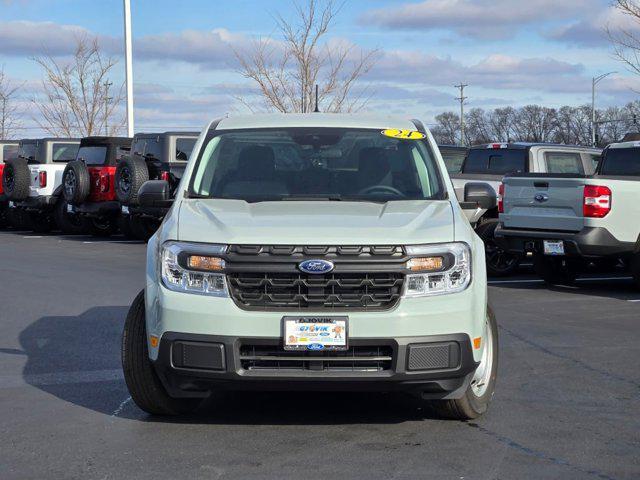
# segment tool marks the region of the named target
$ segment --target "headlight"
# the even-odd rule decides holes
[[[407,270],[420,273],[410,273],[406,277],[404,296],[410,297],[448,294],[462,291],[467,288],[471,280],[471,252],[469,246],[465,243],[451,243],[447,244],[419,245],[406,247],[408,255],[417,256],[407,261]]]
[[[226,251],[225,245],[172,242],[163,243],[161,255],[161,267],[163,284],[170,290],[213,296],[228,296],[226,281],[223,271],[226,262],[218,256]]]

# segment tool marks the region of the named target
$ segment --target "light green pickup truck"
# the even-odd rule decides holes
[[[434,140],[421,122],[395,116],[317,114],[226,117],[210,123],[200,136],[190,158],[169,214],[148,244],[146,286],[133,303],[124,328],[122,357],[126,383],[137,406],[152,414],[174,414],[194,409],[202,399],[219,390],[316,390],[401,391],[431,402],[444,416],[461,419],[475,418],[485,412],[493,394],[497,374],[498,336],[496,321],[488,305],[484,247],[463,213]],[[144,183],[139,194],[140,204],[160,206],[170,198],[168,184],[160,180]],[[487,205],[492,188],[476,184],[467,189],[466,201]]]
[[[633,141],[611,144],[604,152],[595,174],[590,176],[539,174],[519,174],[505,177],[500,223],[495,233],[496,242],[509,251],[516,253],[532,252],[534,256],[534,269],[548,283],[571,283],[588,262],[593,262],[613,265],[621,261],[630,269],[640,288],[640,142]]]

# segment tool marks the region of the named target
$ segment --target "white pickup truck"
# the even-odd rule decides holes
[[[459,173],[450,174],[458,200],[462,202],[466,185],[471,182],[481,182],[490,184],[494,189],[499,200],[500,185],[505,174],[516,173],[553,173],[585,175],[593,175],[602,150],[586,147],[539,143],[516,143],[493,143],[471,147]],[[494,233],[497,227],[500,201],[497,207],[489,210],[478,208],[470,210],[465,209],[465,213],[485,244],[488,275],[503,276],[513,273],[518,267],[521,256],[503,250],[494,240]]]
[[[511,175],[504,178],[503,208],[505,212],[500,214],[500,224],[495,232],[496,242],[509,252],[519,254],[530,252],[534,253],[534,269],[548,283],[571,283],[575,277],[588,262],[616,263],[621,259],[630,269],[640,287],[640,141],[611,144],[604,152],[594,176],[540,174]]]
[[[22,210],[28,215],[32,229],[38,232],[46,232],[52,229],[56,223],[64,231],[68,233],[74,233],[74,226],[66,212],[66,203],[61,195],[62,187],[62,177],[66,164],[70,161],[75,159],[81,139],[68,138],[21,139],[17,158],[6,162],[2,179],[4,192],[8,200],[10,208]]]

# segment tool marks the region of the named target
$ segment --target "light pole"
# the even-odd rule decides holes
[[[131,15],[130,0],[124,0],[124,28],[125,50],[126,93],[127,130],[128,137],[133,137],[134,133],[133,93],[132,55],[131,19]]]
[[[618,72],[610,72],[601,75],[597,77],[592,78],[592,112],[591,125],[591,134],[592,146],[596,146],[596,121],[595,98],[595,93],[596,85],[602,80],[608,76]]]
[[[461,83],[453,87],[460,89],[460,96],[456,99],[460,101],[460,145],[464,147],[466,143],[465,134],[464,107],[464,102],[468,97],[464,97],[464,89],[469,85]]]

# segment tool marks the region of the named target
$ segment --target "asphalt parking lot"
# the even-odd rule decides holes
[[[143,286],[145,244],[118,239],[98,240],[88,237],[39,236],[21,232],[0,232],[0,479],[83,478],[370,478],[506,479],[525,478],[564,479],[637,479],[640,475],[640,295],[623,273],[594,274],[574,288],[548,289],[528,273],[491,283],[490,296],[500,324],[501,352],[497,391],[488,415],[475,422],[466,423],[438,420],[410,399],[388,395],[354,394],[230,394],[209,400],[196,415],[165,421],[147,416],[131,402],[120,371],[120,333],[129,304]]]

